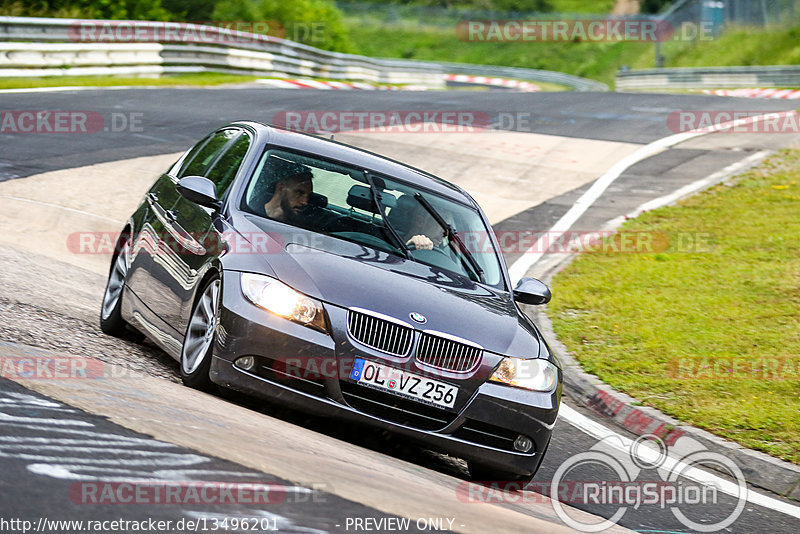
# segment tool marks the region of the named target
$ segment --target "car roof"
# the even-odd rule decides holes
[[[245,125],[255,130],[260,134],[266,134],[266,144],[303,152],[344,163],[380,174],[399,179],[421,188],[425,188],[457,201],[476,207],[477,205],[470,195],[457,185],[421,170],[389,158],[357,147],[318,136],[281,128],[271,125],[253,121],[238,121],[233,125]]]

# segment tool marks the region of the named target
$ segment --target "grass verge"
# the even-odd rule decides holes
[[[83,86],[89,87],[126,86],[169,86],[196,85],[200,86],[245,83],[260,79],[272,78],[268,76],[248,76],[208,72],[203,73],[164,75],[160,77],[85,76],[61,76],[39,77],[9,78],[0,78],[0,89],[10,89]],[[568,91],[572,89],[558,84],[542,82],[536,82],[542,91]],[[396,86],[400,89],[406,84],[380,84],[387,86]],[[309,78],[318,81],[332,81],[325,78]],[[476,90],[489,90],[489,87],[476,87]]]
[[[455,25],[450,28],[404,24],[384,24],[364,18],[345,18],[351,39],[360,54],[372,57],[385,57],[518,67],[558,71],[599,80],[611,84],[620,65],[632,65],[638,62],[640,57],[655,57],[653,44],[641,43],[596,43],[550,42],[529,43],[513,42],[469,42],[460,40],[456,33]]]
[[[635,69],[647,69],[655,67],[655,47],[654,43],[634,42],[471,42],[461,40],[456,33],[456,26],[427,26],[409,22],[388,23],[366,15],[345,18],[351,40],[359,53],[369,56],[470,63],[551,70],[599,80],[613,87],[617,71],[623,66]],[[664,43],[662,51],[666,58],[666,67],[730,66],[743,65],[795,65],[800,63],[800,27],[778,27],[769,29],[749,28],[733,28],[714,40],[675,40]]]
[[[597,253],[580,255],[552,281],[554,297],[548,312],[560,339],[587,370],[615,388],[682,421],[744,445],[800,464],[800,238],[800,150],[784,151],[727,185],[720,185],[673,206],[652,211],[622,225],[623,232],[644,232],[670,238],[666,250],[644,254]]]
[[[234,83],[246,83],[263,77],[258,76],[247,76],[210,72],[206,73],[197,73],[166,75],[158,77],[89,76],[56,76],[42,77],[0,78],[0,89],[77,86],[145,86],[204,85],[216,85]]]

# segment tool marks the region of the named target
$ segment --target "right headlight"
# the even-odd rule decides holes
[[[547,360],[541,359],[525,359],[506,357],[488,380],[520,388],[536,391],[550,391],[555,387],[558,377],[558,368]]]
[[[322,304],[318,301],[298,292],[285,284],[273,278],[253,273],[241,273],[241,284],[244,295],[254,304],[275,314],[324,332],[327,331]]]

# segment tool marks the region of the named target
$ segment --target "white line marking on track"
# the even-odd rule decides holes
[[[633,165],[687,140],[711,133],[770,119],[775,119],[798,113],[794,111],[788,111],[748,117],[722,123],[706,128],[676,134],[662,138],[643,146],[618,162],[595,182],[555,224],[550,230],[542,235],[533,246],[522,254],[520,258],[513,263],[509,269],[509,274],[514,284],[522,278],[527,272],[546,252],[547,243],[555,242],[590,208],[612,183]]]
[[[70,426],[89,427],[93,426],[92,424],[84,421],[68,419],[36,418],[38,417],[23,417],[15,416],[0,412],[0,424],[7,423],[30,423],[65,426]]]
[[[36,204],[44,206],[56,208],[86,216],[112,222],[116,224],[122,224],[124,221],[114,219],[77,209],[46,202],[18,197],[0,195],[0,198],[4,198],[21,202],[24,202]]]
[[[770,151],[764,150],[753,154],[746,158],[730,165],[721,170],[714,173],[705,178],[696,181],[686,185],[671,193],[657,198],[644,203],[631,212],[623,216],[618,217],[609,221],[605,225],[610,228],[616,228],[625,220],[637,217],[645,211],[653,210],[672,203],[680,199],[705,188],[723,179],[728,176],[745,169],[769,155]]]
[[[162,88],[165,86],[155,86],[144,85],[142,86],[67,86],[45,87],[28,88],[6,89],[0,90],[0,94],[11,93],[9,94],[22,93],[44,93],[49,92],[72,91],[99,90],[119,90],[139,88]]]

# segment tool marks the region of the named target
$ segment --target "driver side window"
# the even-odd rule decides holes
[[[244,131],[216,161],[211,169],[207,172],[206,177],[216,184],[218,197],[221,198],[225,195],[229,187],[236,175],[242,163],[251,144],[251,137]]]
[[[188,156],[177,176],[179,179],[185,176],[205,176],[211,166],[231,140],[235,138],[241,131],[237,129],[226,129],[212,135],[199,150],[195,151]]]

